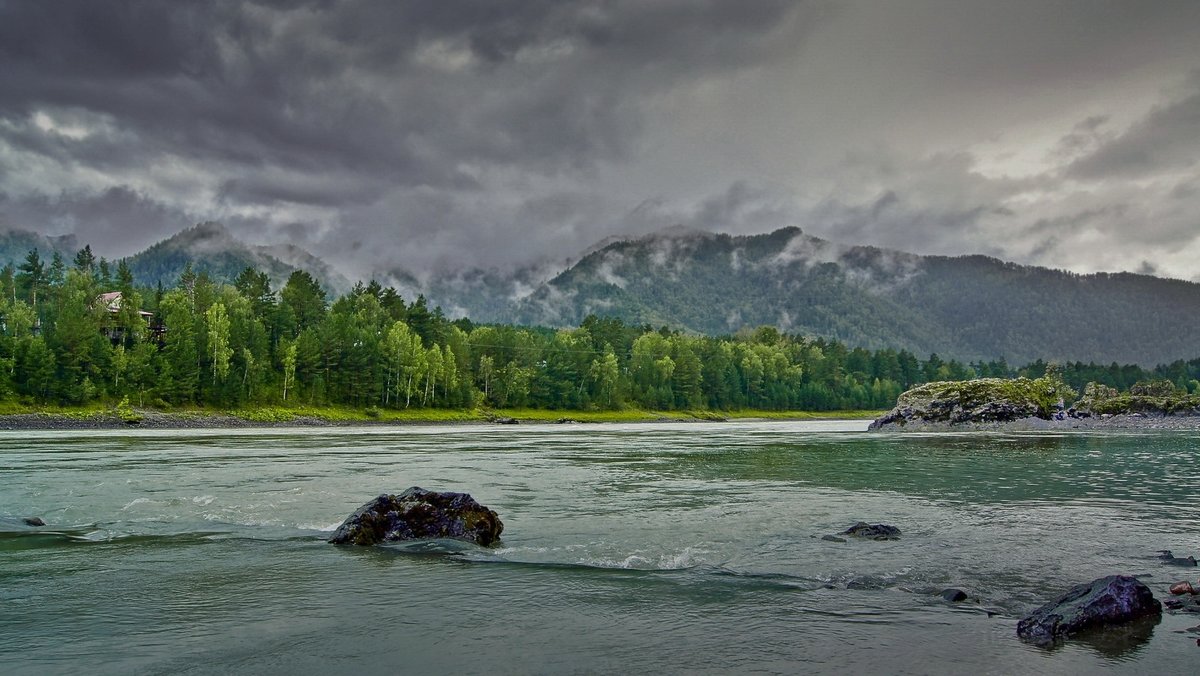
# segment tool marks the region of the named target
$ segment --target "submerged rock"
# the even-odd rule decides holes
[[[846,539],[833,535],[828,534],[821,537],[822,540],[831,542],[840,543],[845,543]]]
[[[24,517],[22,520],[26,525],[36,527],[41,527],[46,525],[43,519],[39,517],[33,516],[35,517]]]
[[[480,504],[467,493],[429,491],[418,487],[412,487],[397,495],[381,495],[358,509],[342,523],[329,540],[333,544],[373,545],[378,543],[431,538],[450,538],[468,541],[487,546],[497,542],[504,527],[496,512]]]
[[[1161,614],[1162,606],[1147,586],[1131,576],[1114,575],[1076,586],[1054,600],[1038,608],[1020,620],[1017,627],[1018,636],[1024,640],[1043,645],[1048,645],[1079,632],[1123,624],[1142,617]]]
[[[838,535],[845,535],[867,539],[878,540],[890,540],[899,539],[901,532],[898,528],[884,524],[869,524],[860,521]]]
[[[870,575],[858,576],[847,581],[846,586],[847,590],[880,590],[888,588],[890,585],[889,581],[881,577]]]
[[[1200,614],[1200,596],[1187,594],[1180,597],[1174,597],[1163,600],[1163,605],[1170,610],[1184,612],[1194,614]]]
[[[1193,556],[1181,557],[1174,556],[1171,550],[1161,550],[1157,558],[1165,564],[1169,565],[1187,567],[1197,567],[1197,561]]]

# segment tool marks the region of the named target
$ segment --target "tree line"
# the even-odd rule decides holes
[[[17,267],[9,263],[0,273],[0,399],[66,405],[127,401],[143,407],[202,406],[222,408],[279,405],[409,408],[527,407],[570,410],[638,408],[658,410],[694,409],[835,410],[888,408],[904,390],[926,381],[1042,374],[1047,365],[1039,361],[1017,370],[1000,360],[965,364],[931,355],[923,360],[905,350],[851,348],[838,341],[787,334],[768,326],[723,337],[700,336],[589,315],[574,329],[475,324],[467,319],[451,320],[421,297],[408,301],[372,280],[333,300],[310,274],[297,270],[276,290],[265,272],[246,267],[229,285],[187,268],[171,288],[137,286],[124,260],[113,268],[84,247],[69,264],[58,254],[46,262],[33,249]],[[1117,387],[1151,377],[1166,378],[1192,390],[1199,386],[1200,359],[1147,371],[1135,366],[1064,365],[1064,377],[1076,387],[1092,380]],[[120,292],[119,302],[103,303],[102,294]]]

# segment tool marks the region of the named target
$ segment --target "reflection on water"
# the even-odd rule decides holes
[[[1103,656],[1110,658],[1132,658],[1149,644],[1155,629],[1162,621],[1161,616],[1146,616],[1122,626],[1084,633],[1076,638],[1080,644],[1088,646]]]
[[[1194,641],[1177,633],[1189,622],[1181,615],[1076,639],[1047,652],[1015,638],[1016,618],[1074,584],[1112,573],[1141,574],[1160,599],[1179,573],[1154,557],[1161,548],[1183,556],[1199,552],[1197,493],[1200,438],[1192,434],[968,434],[887,436],[861,433],[862,424],[737,424],[486,427],[272,431],[0,435],[0,657],[7,673],[127,673],[460,671],[467,673],[590,672],[847,672],[944,673],[1125,672],[1132,669],[1182,674],[1194,665]],[[503,543],[493,550],[443,541],[374,548],[334,548],[323,541],[344,517],[373,495],[412,486],[469,491],[505,520]],[[894,524],[904,532],[900,541],[821,540],[859,520]],[[939,596],[947,586],[968,590],[970,601],[950,605]],[[25,515],[41,515],[51,526],[33,530],[18,522]]]

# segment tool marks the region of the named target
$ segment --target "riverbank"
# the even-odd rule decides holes
[[[481,409],[459,410],[433,409],[404,410],[350,409],[326,407],[301,407],[297,408],[266,408],[226,411],[195,409],[167,411],[137,408],[121,411],[110,409],[10,409],[0,414],[0,430],[113,429],[179,429],[327,427],[373,425],[381,426],[514,423],[543,424],[547,423],[578,424],[657,422],[712,422],[731,421],[871,419],[879,415],[879,411],[843,411],[821,412],[744,410],[740,411],[655,411],[633,410],[607,411],[576,411],[525,409]]]

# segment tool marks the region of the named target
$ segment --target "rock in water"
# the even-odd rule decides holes
[[[890,540],[899,539],[901,532],[898,528],[884,524],[876,524],[872,525],[860,521],[838,535],[847,535],[866,539],[881,540]]]
[[[1183,581],[1172,584],[1169,589],[1169,592],[1173,595],[1196,594],[1197,592],[1190,582],[1186,581]]]
[[[1020,620],[1017,627],[1018,636],[1024,640],[1043,645],[1050,645],[1056,640],[1086,630],[1122,624],[1147,615],[1161,615],[1162,606],[1153,596],[1149,588],[1134,577],[1117,575],[1098,579],[1090,583],[1077,585],[1058,598],[1040,607]]]
[[[24,517],[22,520],[26,525],[34,527],[41,527],[46,525],[43,519],[39,517],[33,516],[35,517]]]
[[[1197,567],[1197,561],[1193,556],[1181,557],[1174,556],[1171,550],[1160,550],[1160,554],[1157,558],[1167,565],[1187,567]]]
[[[952,603],[966,601],[969,597],[964,591],[954,588],[948,588],[941,592],[940,596],[945,600]]]
[[[328,541],[334,544],[372,545],[377,543],[432,538],[450,538],[464,540],[487,546],[497,542],[504,527],[496,512],[477,502],[467,493],[429,491],[418,487],[412,487],[397,495],[384,494],[362,506],[343,522]]]

